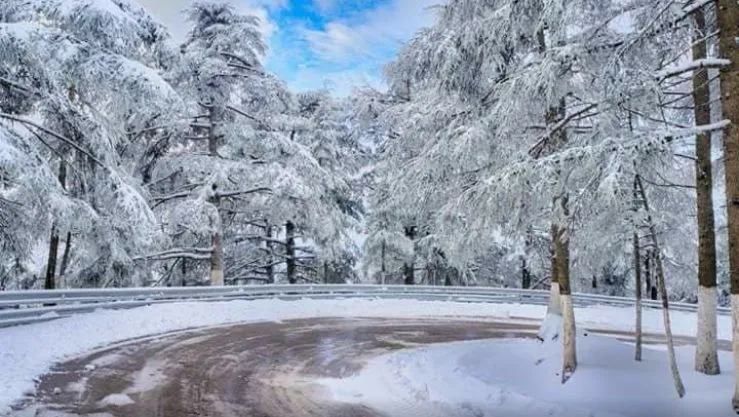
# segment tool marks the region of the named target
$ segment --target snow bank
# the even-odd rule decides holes
[[[333,399],[340,402],[365,404],[391,416],[423,415],[438,416],[515,417],[519,416],[586,417],[690,417],[701,416],[724,417],[735,416],[729,400],[733,391],[733,380],[730,374],[711,377],[692,372],[693,348],[679,347],[677,354],[688,395],[681,400],[676,395],[669,370],[666,353],[658,349],[644,348],[644,362],[633,361],[633,346],[613,339],[594,336],[581,337],[577,339],[579,367],[567,384],[561,384],[562,353],[560,344],[518,339],[449,343],[401,351],[373,359],[357,376],[345,379],[324,379],[317,381],[326,386]],[[726,369],[731,369],[731,355],[723,352],[720,358]]]
[[[289,301],[269,300],[162,304],[128,310],[102,311],[63,318],[48,322],[0,330],[0,416],[17,399],[34,392],[34,378],[46,372],[55,363],[100,347],[135,338],[188,329],[244,322],[273,321],[316,317],[451,317],[541,320],[545,315],[546,307],[514,304],[486,304],[397,300],[311,300]],[[576,309],[577,324],[591,329],[602,328],[633,330],[634,309],[606,307]],[[695,335],[696,319],[693,313],[673,313],[674,330],[675,335]],[[660,311],[646,310],[644,316],[644,332],[662,332]],[[721,316],[718,323],[718,337],[729,340],[731,334],[730,317]]]

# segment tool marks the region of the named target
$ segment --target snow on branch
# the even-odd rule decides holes
[[[264,193],[271,194],[273,190],[269,187],[258,187],[255,188],[243,190],[218,193],[218,197],[222,197],[225,198],[241,196],[249,194],[260,193]]]
[[[136,257],[132,260],[163,260],[181,258],[200,260],[209,260],[213,251],[213,247],[207,248],[177,248],[157,253]]]
[[[581,116],[598,106],[595,104],[591,104],[578,111],[567,116],[563,119],[552,126],[545,135],[541,137],[533,147],[529,151],[529,155],[535,158],[539,157],[553,135],[565,128],[572,120]]]
[[[719,122],[682,129],[678,129],[657,134],[646,134],[624,140],[618,138],[605,140],[601,143],[568,148],[542,158],[525,159],[514,162],[499,170],[479,185],[490,187],[496,184],[508,184],[512,178],[519,177],[528,173],[537,172],[541,174],[545,172],[544,168],[548,166],[561,166],[566,163],[574,163],[581,164],[584,159],[599,159],[612,154],[625,154],[633,152],[644,152],[644,149],[656,146],[660,142],[667,144],[671,143],[677,139],[689,137],[705,133],[724,129],[732,123],[728,120],[724,120]],[[471,195],[476,193],[475,187],[471,187],[464,194]]]
[[[266,123],[259,119],[249,114],[244,111],[239,109],[234,106],[228,104],[227,109],[228,109],[246,118],[256,122],[259,126],[261,128],[269,131],[269,127]]]
[[[683,9],[685,13],[685,14],[689,15],[715,1],[716,0],[700,0],[692,3],[687,6]]]
[[[186,198],[191,195],[191,191],[183,191],[185,192],[180,192],[160,197],[155,197],[153,200],[153,209],[160,205],[168,201],[175,199]]]
[[[5,85],[9,87],[29,94],[33,94],[34,92],[31,88],[15,82],[9,79],[0,76],[0,85]]]
[[[218,193],[215,197],[222,198],[227,198],[236,197],[244,195],[262,192],[267,193],[273,193],[270,187],[258,187],[251,189],[241,190]],[[192,191],[184,191],[153,198],[153,206],[154,208],[168,201],[175,199],[182,199],[187,198],[192,195]]]
[[[28,129],[34,128],[55,138],[71,146],[81,153],[87,156],[92,161],[104,168],[107,168],[103,162],[102,162],[89,152],[77,144],[72,140],[62,135],[44,127],[30,120],[12,114],[0,113],[0,118],[6,119],[23,124]]]
[[[711,68],[718,68],[730,65],[732,61],[725,59],[708,58],[692,61],[676,67],[661,71],[657,74],[657,78],[661,81],[689,72],[702,69]]]

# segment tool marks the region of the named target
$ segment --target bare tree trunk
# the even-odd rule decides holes
[[[46,272],[44,286],[45,289],[52,290],[56,288],[55,272],[57,267],[57,257],[59,241],[59,237],[56,225],[54,223],[52,226],[50,238]]]
[[[528,267],[527,259],[529,259],[531,250],[532,242],[532,234],[531,228],[528,228],[527,231],[524,244],[524,254],[521,258],[521,270],[522,276],[521,289],[529,289],[531,286],[531,273]]]
[[[559,287],[562,306],[563,322],[563,352],[564,350],[562,377],[562,383],[566,383],[575,371],[577,367],[576,346],[576,327],[574,313],[574,307],[572,302],[569,267],[569,235],[567,226],[560,225],[555,246]],[[568,219],[569,215],[568,200],[567,195],[561,198],[561,207],[564,219]]]
[[[661,255],[661,251],[659,243],[657,239],[656,230],[649,214],[646,219],[645,229],[646,229],[655,253],[654,261],[656,268],[656,278],[662,300],[663,312],[663,319],[667,342],[670,367],[678,396],[682,398],[685,394],[685,389],[679,373],[675,355],[674,344],[671,328],[669,310],[669,301],[666,287],[666,283]],[[650,210],[647,198],[640,176],[637,174],[635,179],[640,199],[644,209],[648,214]]]
[[[413,257],[415,257],[415,253],[411,259],[405,262],[403,267],[404,275],[404,285],[415,285],[415,275],[414,277],[415,269],[415,263]],[[405,234],[411,241],[415,241],[416,233],[416,226],[410,226],[405,228]]]
[[[66,278],[66,271],[68,267],[71,248],[71,243],[72,237],[71,232],[67,232],[61,265],[58,278],[60,288],[63,288],[67,287]]]
[[[522,255],[521,259],[522,267],[521,265],[522,277],[521,288],[524,289],[529,289],[531,285],[531,276],[527,266],[526,257]]]
[[[714,212],[712,194],[711,133],[706,133],[696,136],[696,160],[695,165],[697,201],[698,247],[698,277],[699,281],[697,343],[695,358],[695,371],[709,375],[720,374],[717,349],[717,329],[716,252]],[[709,75],[707,69],[703,68],[693,72],[693,93],[695,122],[698,126],[711,124]],[[707,43],[704,39],[707,33],[706,19],[703,9],[698,9],[693,14],[694,25],[693,36],[693,60],[707,58]]]
[[[56,289],[57,285],[56,281],[58,253],[59,239],[60,241],[58,230],[56,224],[56,220],[52,223],[49,247],[45,279],[44,288],[48,290]],[[67,172],[66,163],[62,160],[59,165],[58,180],[62,188],[66,188],[66,176]]]
[[[732,400],[732,406],[739,415],[739,41],[739,3],[735,0],[717,0],[717,15],[719,35],[719,49],[722,57],[731,61],[730,65],[725,66],[720,69],[720,74],[722,109],[725,117],[731,121],[731,125],[725,129],[723,138],[726,186],[726,198],[729,244],[730,281],[731,287],[733,343],[734,361],[735,391]]]
[[[221,231],[222,226],[220,216],[220,199],[218,192],[217,185],[213,184],[213,195],[210,202],[215,206],[217,218],[215,224],[213,225],[214,229],[212,237],[212,249],[210,271],[210,280],[212,286],[224,286],[223,257],[223,247]],[[212,105],[208,109],[208,118],[209,122],[208,135],[208,152],[211,157],[218,157],[218,143],[219,139],[216,133],[217,114],[216,114],[215,103],[209,103]]]
[[[297,273],[295,247],[295,224],[288,220],[285,227],[286,233],[286,259],[287,279],[290,284],[297,284]]]
[[[266,246],[268,253],[265,271],[267,277],[267,281],[270,285],[275,283],[274,270],[274,259],[273,255],[274,251],[274,246],[271,240],[272,236],[272,227],[268,222],[266,227],[265,232],[267,238],[266,242]]]
[[[562,321],[562,306],[560,294],[559,278],[556,248],[559,232],[559,228],[553,223],[550,230],[551,240],[550,252],[551,268],[551,278],[549,302],[546,315],[538,334],[538,339],[544,341],[557,339]]]
[[[178,285],[182,287],[186,286],[186,278],[188,269],[187,266],[188,261],[186,258],[182,258],[181,263],[181,274]]]
[[[635,278],[635,292],[636,304],[635,302],[636,316],[635,347],[635,361],[642,361],[642,285],[641,262],[641,249],[639,239],[639,230],[637,222],[633,224],[634,229],[633,238],[633,250]],[[639,192],[637,180],[635,175],[633,186],[634,212],[635,218],[640,210],[639,200]]]
[[[386,243],[383,239],[381,246],[381,279],[381,284],[385,286],[386,280]]]
[[[645,249],[644,258],[644,276],[646,295],[652,300],[656,300],[653,296],[652,289],[652,270],[651,261],[652,257],[651,253],[651,249],[647,246]]]
[[[634,258],[635,280],[635,293],[636,301],[635,305],[636,311],[635,351],[635,361],[642,361],[642,289],[641,270],[640,249],[638,233],[636,231],[633,236],[633,250]]]
[[[212,249],[210,269],[210,277],[211,285],[216,286],[224,286],[223,259],[223,253],[222,238],[220,232],[216,231],[212,237]]]
[[[66,236],[65,245],[62,258],[60,269],[58,276],[58,287],[63,288],[67,286],[65,280],[66,273],[68,266],[71,247],[71,242],[72,236],[70,231],[68,231]],[[62,161],[60,165],[59,179],[61,186],[62,184],[63,189],[67,190],[66,177],[67,179],[67,166],[65,161]]]

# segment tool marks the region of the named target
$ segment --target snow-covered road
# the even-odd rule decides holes
[[[524,324],[534,323],[544,315],[546,307],[506,304],[499,305],[397,300],[316,300],[288,301],[263,300],[259,301],[236,301],[216,303],[192,303],[166,304],[121,311],[103,311],[56,320],[51,322],[0,330],[0,406],[0,415],[8,411],[11,404],[26,395],[32,395],[35,390],[35,379],[46,372],[55,364],[88,353],[92,350],[131,339],[188,329],[228,325],[238,323],[274,322],[284,320],[337,317],[346,318],[357,317],[412,318],[446,318],[463,319],[467,322],[496,320]],[[633,327],[633,310],[607,307],[577,309],[578,324],[583,328],[631,331]],[[674,313],[675,334],[693,336],[696,324],[694,315],[687,313]],[[645,331],[658,333],[662,331],[660,311],[646,311],[645,316]],[[728,339],[730,334],[730,318],[719,316],[719,338]]]

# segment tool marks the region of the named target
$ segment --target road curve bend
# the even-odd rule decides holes
[[[104,349],[57,366],[40,379],[36,396],[19,405],[12,416],[25,417],[207,417],[281,417],[285,416],[358,417],[381,416],[378,412],[361,405],[335,404],[314,380],[318,378],[340,378],[356,374],[369,359],[394,350],[435,343],[495,338],[534,337],[538,328],[537,323],[520,320],[509,321],[434,319],[340,319],[336,318],[246,324],[166,335]],[[613,333],[616,338],[631,338],[628,334]]]

